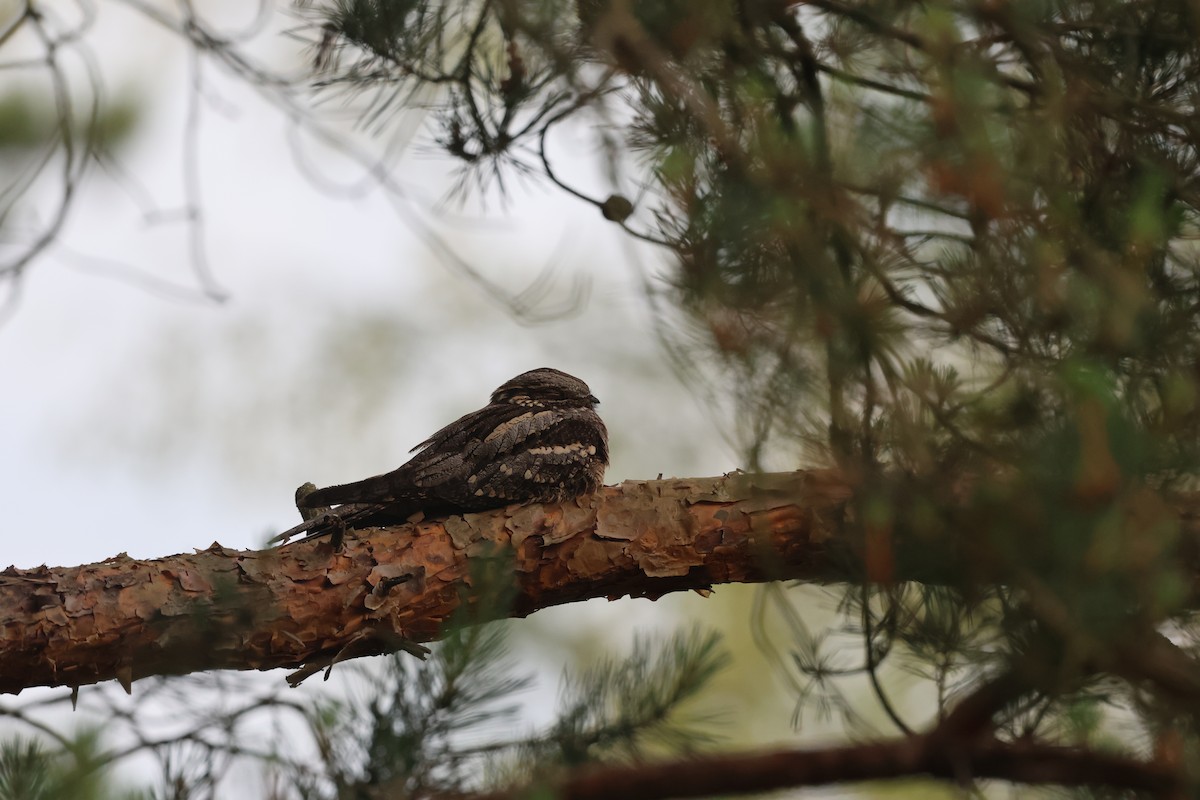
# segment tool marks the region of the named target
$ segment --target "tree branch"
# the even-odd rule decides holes
[[[420,651],[415,643],[435,640],[454,610],[480,597],[478,563],[491,555],[505,560],[517,586],[511,616],[524,616],[544,607],[598,597],[648,597],[724,583],[794,579],[822,583],[861,580],[861,547],[843,516],[852,488],[833,472],[813,472],[627,482],[563,505],[514,506],[490,512],[348,533],[340,551],[321,539],[263,551],[239,551],[214,544],[204,551],[142,561],[122,554],[96,564],[67,568],[8,569],[0,573],[0,692],[13,693],[31,685],[76,686],[117,678],[126,688],[139,677],[220,669],[299,668],[298,679],[345,659],[400,650]],[[948,551],[937,565],[930,565],[928,542],[896,538],[896,568],[890,579],[953,583],[964,568]],[[1181,530],[1180,554],[1191,574],[1200,576],[1200,498],[1189,496],[1174,501]],[[1138,674],[1187,694],[1200,680],[1179,678],[1193,662],[1180,653],[1166,679],[1138,664]]]
[[[759,793],[787,788],[923,776],[952,780],[998,779],[1014,783],[1099,786],[1165,793],[1183,787],[1183,778],[1166,765],[1088,750],[1036,743],[1008,743],[989,738],[949,748],[935,733],[819,750],[786,750],[769,753],[716,756],[663,763],[610,766],[581,770],[552,785],[547,795],[563,800],[606,800],[615,796],[630,800],[651,800]],[[515,791],[478,796],[473,800],[513,800],[534,795],[525,787]]]
[[[76,686],[117,678],[126,688],[139,677],[217,669],[264,669],[307,666],[301,676],[348,658],[414,648],[412,643],[437,639],[444,622],[471,592],[473,559],[493,553],[512,560],[519,587],[512,616],[523,616],[549,606],[597,597],[657,597],[672,591],[706,588],[716,583],[787,579],[834,580],[822,544],[835,537],[848,487],[827,473],[788,474],[657,481],[631,481],[564,505],[515,506],[490,512],[349,533],[340,551],[321,540],[261,551],[238,551],[215,543],[204,551],[143,561],[121,554],[100,563],[69,568],[6,569],[0,575],[0,692],[13,693],[31,685]]]

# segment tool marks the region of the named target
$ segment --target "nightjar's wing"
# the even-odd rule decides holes
[[[446,426],[417,447],[421,450],[408,462],[392,472],[353,483],[322,489],[308,495],[303,504],[310,507],[344,504],[400,504],[433,515],[491,508],[513,502],[547,501],[591,491],[599,487],[608,458],[606,431],[602,421],[591,408],[540,407],[493,403]]]
[[[404,478],[444,508],[461,511],[480,510],[510,503],[555,499],[563,481],[572,482],[566,472],[555,467],[551,476],[544,466],[561,463],[572,472],[582,472],[584,461],[594,457],[598,448],[604,451],[603,460],[607,460],[602,424],[591,409],[549,408],[502,403],[490,405],[437,433],[426,442],[422,451],[403,467]],[[601,427],[599,434],[585,421],[589,418]]]
[[[305,507],[317,507],[357,503],[420,503],[429,499],[424,487],[443,483],[456,479],[465,480],[469,470],[466,466],[464,453],[475,439],[482,438],[495,427],[504,410],[496,406],[488,406],[464,416],[444,427],[413,449],[421,451],[403,465],[389,473],[346,484],[319,489],[304,498]]]
[[[528,409],[498,424],[471,452],[468,459],[471,468],[466,480],[468,495],[462,502],[468,508],[496,507],[497,502],[546,502],[593,491],[600,486],[608,458],[606,430],[600,418],[589,408]]]

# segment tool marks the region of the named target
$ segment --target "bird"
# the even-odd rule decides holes
[[[487,405],[446,425],[411,450],[417,454],[396,470],[355,482],[315,490],[309,483],[297,490],[297,503],[306,521],[272,538],[271,544],[303,535],[304,540],[333,533],[338,541],[344,529],[403,523],[419,513],[428,518],[487,510],[513,504],[560,502],[592,493],[601,486],[609,458],[607,429],[594,407],[600,403],[583,380],[556,369],[543,367],[519,374],[494,390]]]

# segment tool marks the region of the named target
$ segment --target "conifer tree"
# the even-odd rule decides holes
[[[703,728],[674,727],[674,714],[724,662],[717,642],[699,633],[656,644],[588,674],[546,731],[472,749],[455,737],[516,687],[500,673],[497,635],[474,623],[456,629],[424,664],[401,654],[368,704],[304,711],[323,753],[319,766],[277,760],[282,797],[517,797],[544,789],[562,797],[671,797],[744,794],[787,787],[925,775],[972,786],[991,779],[1117,795],[1190,796],[1200,780],[1200,655],[1195,647],[1200,549],[1195,478],[1200,462],[1200,108],[1200,7],[1188,0],[806,0],[314,0],[302,6],[317,91],[364,103],[367,122],[384,133],[398,108],[428,108],[432,141],[461,164],[461,193],[534,176],[667,257],[666,280],[648,289],[663,319],[663,342],[698,389],[726,399],[746,444],[744,468],[753,474],[768,465],[826,470],[845,492],[812,579],[841,586],[840,626],[810,632],[774,589],[763,600],[791,622],[792,637],[768,645],[797,679],[797,709],[851,710],[845,693],[867,687],[890,718],[888,736],[808,752],[744,753],[725,743],[690,762],[670,759],[703,745]],[[899,708],[879,677],[886,668],[910,671],[936,690],[928,709]],[[563,163],[594,156],[610,184],[599,190],[571,184]],[[583,155],[560,146],[559,131],[591,130],[596,148]],[[220,50],[224,43],[186,28],[195,46]]]

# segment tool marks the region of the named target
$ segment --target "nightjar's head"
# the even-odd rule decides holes
[[[491,400],[492,404],[507,403],[530,407],[593,407],[600,401],[592,395],[587,384],[578,378],[552,368],[539,368],[521,374],[511,379],[492,392]]]

